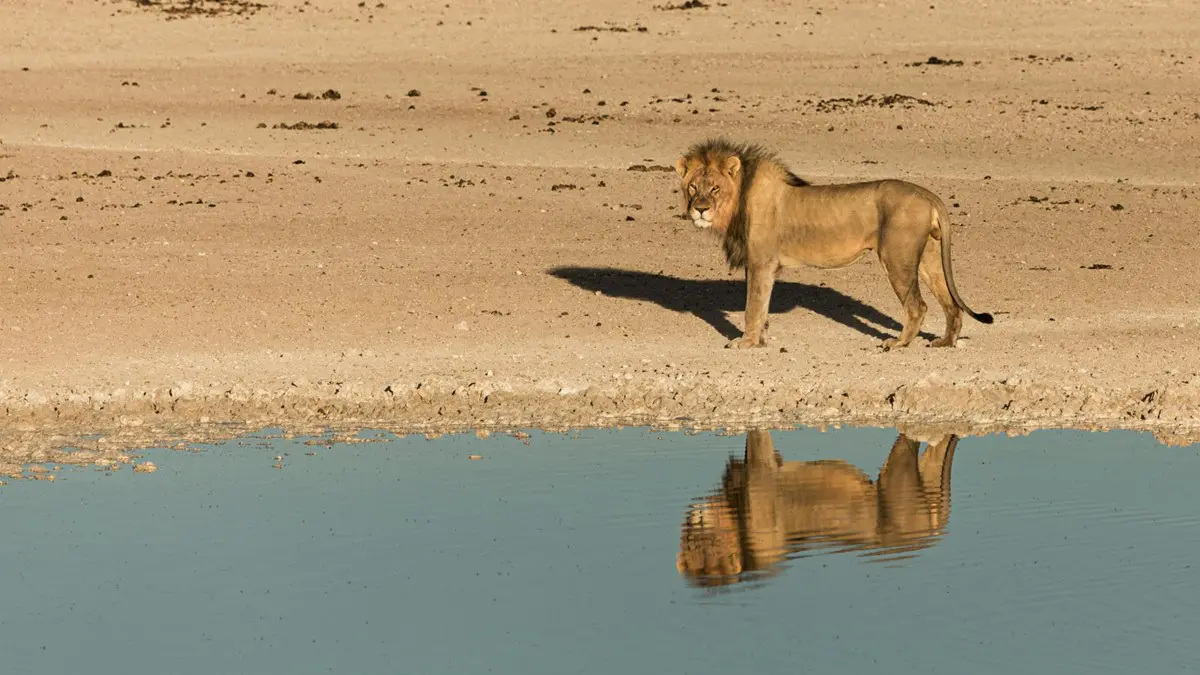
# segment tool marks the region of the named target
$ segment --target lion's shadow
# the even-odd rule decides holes
[[[740,337],[743,332],[726,318],[725,312],[744,312],[746,295],[744,280],[687,280],[660,274],[610,268],[565,266],[551,269],[548,274],[589,291],[599,291],[608,296],[653,302],[666,309],[692,314],[706,322],[727,339]],[[769,310],[771,314],[783,313],[799,307],[821,315],[876,339],[892,337],[881,329],[899,332],[902,327],[900,323],[872,306],[830,288],[780,280],[775,283]],[[937,337],[922,330],[920,336],[929,339]]]

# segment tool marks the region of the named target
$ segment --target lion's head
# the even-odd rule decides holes
[[[794,175],[771,153],[757,145],[736,143],[723,139],[715,139],[696,144],[677,160],[675,168],[680,176],[686,214],[697,227],[714,231],[721,235],[727,260],[732,268],[744,267],[746,263],[749,214],[747,210],[753,206],[746,196],[757,184],[770,186],[774,181],[793,186],[809,185],[806,181]]]
[[[692,505],[682,526],[680,549],[677,555],[677,570],[692,583],[699,586],[719,586],[735,583],[743,570],[743,556],[739,530],[733,510],[722,495],[714,495]]]
[[[695,148],[689,154],[679,158],[676,163],[676,169],[681,178],[686,212],[698,228],[711,228],[722,234],[727,231],[739,207],[742,163],[740,157],[731,151],[717,152],[698,152]]]

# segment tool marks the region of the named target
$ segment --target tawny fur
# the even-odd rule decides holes
[[[949,518],[951,465],[959,437],[948,434],[932,440],[922,454],[919,441],[900,433],[894,443],[876,481],[851,464],[838,460],[782,462],[768,431],[754,430],[747,433],[744,459],[729,459],[719,490],[691,508],[683,522],[676,569],[696,586],[723,586],[746,579],[748,575],[771,575],[784,561],[815,549],[833,549],[889,559],[932,546],[943,534]]]
[[[974,312],[965,304],[955,287],[950,258],[950,223],[946,207],[938,196],[919,185],[895,179],[835,185],[813,185],[795,175],[772,153],[760,147],[716,139],[697,144],[676,162],[687,214],[699,228],[711,228],[721,236],[726,259],[732,268],[745,268],[748,283],[744,335],[727,346],[739,348],[765,346],[770,296],[777,275],[782,269],[801,265],[829,269],[848,266],[875,250],[906,313],[900,336],[883,341],[884,349],[907,346],[918,335],[927,308],[920,294],[918,278],[923,279],[946,314],[946,334],[932,342],[932,346],[954,346],[961,328],[963,310],[981,323],[993,323],[991,314]]]

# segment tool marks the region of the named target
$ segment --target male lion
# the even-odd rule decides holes
[[[776,276],[782,268],[804,265],[827,269],[846,267],[875,249],[906,314],[900,336],[883,341],[884,350],[907,346],[918,334],[927,308],[917,284],[920,275],[946,312],[946,333],[931,346],[954,346],[962,325],[960,308],[982,323],[992,324],[991,314],[973,312],[961,298],[955,286],[950,261],[950,222],[943,200],[923,187],[896,179],[837,185],[813,185],[791,173],[774,155],[755,145],[742,145],[719,139],[697,144],[676,162],[688,215],[698,228],[711,228],[723,237],[723,248],[730,267],[746,269],[747,293],[744,335],[726,346],[739,348],[765,346],[769,303]]]
[[[840,460],[784,462],[777,453],[768,431],[756,430],[747,433],[744,460],[729,459],[719,491],[691,507],[683,523],[676,569],[696,586],[722,586],[777,572],[785,560],[812,554],[814,550],[854,551],[885,561],[932,546],[943,535],[949,518],[951,465],[959,437],[949,433],[929,443],[924,453],[919,453],[920,442],[901,433],[893,445],[876,482],[854,466]]]

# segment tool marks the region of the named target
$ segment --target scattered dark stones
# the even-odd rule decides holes
[[[814,104],[811,100],[804,103],[815,105],[817,112],[837,112],[845,109],[867,107],[893,108],[898,107],[909,109],[919,106],[933,106],[942,105],[932,101],[902,94],[892,94],[882,95],[868,94],[852,98],[844,97],[818,100]]]
[[[0,182],[10,181],[15,179],[19,177],[14,171],[10,169],[6,174],[0,177]]]
[[[191,18],[195,17],[208,18],[224,16],[251,16],[266,8],[267,5],[249,0],[133,0],[134,4],[141,9],[165,14],[168,20]]]
[[[670,172],[675,170],[672,167],[660,165],[653,165],[635,164],[628,167],[626,171],[643,172]]]
[[[649,31],[646,27],[636,24],[631,28],[609,24],[604,26],[587,25],[578,27],[573,30],[576,32],[609,32],[624,33],[635,32],[644,33]]]
[[[920,67],[929,65],[940,66],[963,66],[965,62],[955,59],[944,59],[937,56],[930,56],[927,60],[908,63],[905,67]]]
[[[316,123],[312,123],[301,121],[293,124],[281,123],[273,125],[271,129],[296,130],[316,130],[339,129],[339,123],[326,120]]]
[[[557,192],[567,190],[575,190],[579,189],[577,185],[573,184],[554,184],[551,188],[551,192]]]
[[[1045,204],[1044,209],[1058,210],[1054,207],[1075,204],[1083,204],[1082,200],[1078,198],[1073,199],[1053,200],[1049,197],[1042,197],[1034,195],[1027,196],[1029,197],[1018,198],[1011,203],[1012,206],[1026,202],[1036,204]],[[956,209],[959,205],[955,203]]]
[[[466,178],[451,175],[447,178],[440,179],[442,187],[456,187],[461,188],[468,187],[472,187],[476,185],[476,181]],[[481,185],[486,185],[486,180],[482,180],[478,183]]]
[[[411,89],[407,92],[406,96],[411,97],[419,97],[422,95],[420,91],[416,89]]]
[[[316,99],[327,100],[338,100],[342,98],[341,94],[337,91],[333,89],[329,89],[319,95],[308,92],[298,93],[293,96],[294,99],[299,100],[312,100]]]
[[[599,125],[601,121],[610,119],[610,115],[606,114],[593,115],[585,114],[584,115],[572,116],[563,116],[560,121],[567,123],[575,123],[580,124],[589,123],[595,125]]]
[[[1125,209],[1125,208],[1122,204],[1118,203],[1110,205],[1110,209],[1113,211],[1121,211]]]
[[[699,9],[707,9],[711,6],[701,0],[688,0],[679,4],[655,5],[654,9],[662,11],[673,11]]]
[[[1015,61],[1035,63],[1043,64],[1048,63],[1073,62],[1076,60],[1073,56],[1067,55],[1060,55],[1052,57],[1047,57],[1031,54],[1030,55],[1013,57],[1011,60]]]
[[[1113,265],[1099,263],[1095,263],[1087,266],[1081,266],[1081,269],[1094,270],[1111,270]]]
[[[546,117],[551,119],[555,117],[557,113],[556,109],[552,107],[548,109],[545,113]]]

